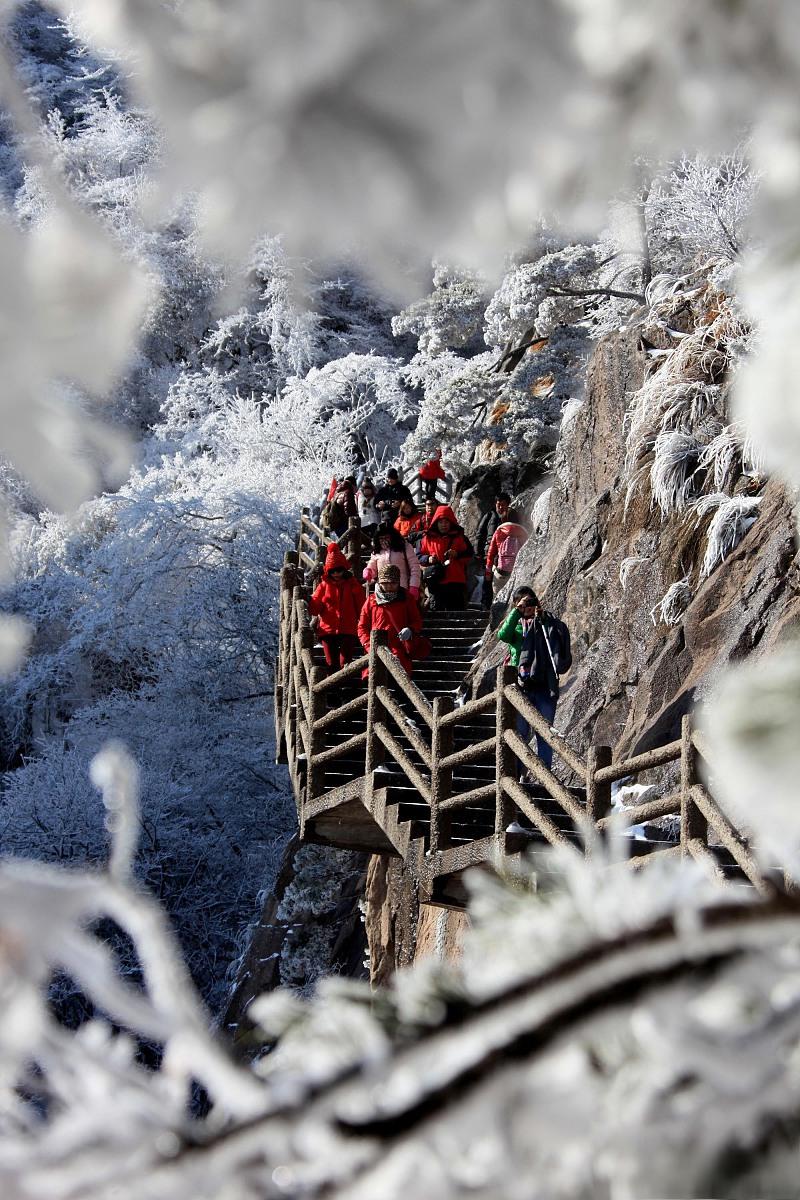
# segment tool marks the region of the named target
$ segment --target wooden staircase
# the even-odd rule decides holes
[[[622,838],[619,815],[611,812],[611,783],[669,762],[681,761],[680,791],[632,809],[631,823],[652,822],[666,815],[680,816],[680,841],[672,843],[654,835],[644,840],[624,839],[631,862],[675,854],[692,855],[716,880],[739,879],[768,894],[777,881],[764,877],[742,834],[733,828],[707,791],[702,741],[685,717],[680,740],[616,763],[608,747],[591,747],[585,757],[550,728],[517,688],[513,671],[499,670],[493,692],[480,698],[467,694],[464,681],[487,628],[485,611],[425,612],[424,628],[433,645],[431,657],[415,664],[412,681],[385,646],[385,635],[374,634],[369,654],[329,677],[308,621],[305,575],[319,566],[325,551],[325,532],[304,516],[296,554],[288,555],[282,578],[280,647],[276,687],[276,741],[293,781],[302,838],[311,842],[402,857],[424,901],[461,908],[465,898],[463,875],[468,867],[532,858],[554,844],[590,854],[599,839]],[[515,732],[518,712],[553,748],[561,763],[557,778]],[[361,560],[357,547],[350,555],[356,570]],[[519,764],[527,770],[526,782],[518,782]]]

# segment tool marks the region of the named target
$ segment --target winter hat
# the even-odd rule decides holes
[[[343,570],[348,572],[352,569],[339,546],[335,543],[331,542],[327,548],[324,569],[324,573],[327,574],[334,570]]]
[[[448,505],[442,503],[436,510],[433,516],[433,524],[442,519],[448,519],[453,527],[458,527],[459,523],[452,508]]]
[[[378,582],[382,584],[388,582],[400,582],[401,575],[399,567],[393,564],[388,563],[384,563],[379,566],[378,573]]]

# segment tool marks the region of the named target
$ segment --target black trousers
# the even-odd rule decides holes
[[[442,584],[430,591],[431,607],[434,611],[445,610],[464,610],[466,606],[466,586],[457,582],[449,584]]]

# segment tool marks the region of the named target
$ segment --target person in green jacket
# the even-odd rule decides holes
[[[497,631],[496,638],[509,646],[509,662],[511,666],[518,668],[523,640],[527,625],[533,619],[538,600],[532,588],[528,586],[522,586],[515,590],[512,597],[512,607]]]

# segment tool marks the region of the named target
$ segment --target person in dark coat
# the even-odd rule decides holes
[[[527,697],[550,726],[554,722],[560,690],[560,676],[570,669],[572,662],[569,631],[565,624],[543,608],[535,592],[523,600],[521,626],[522,638],[518,663],[518,684]],[[549,770],[552,766],[553,748],[537,734],[537,755]],[[527,740],[530,735],[530,727],[521,715],[518,719],[518,733]]]
[[[335,670],[344,666],[359,654],[358,623],[365,599],[364,588],[354,576],[349,563],[336,543],[329,543],[322,578],[315,589],[308,603],[309,612],[316,625],[328,668]]]
[[[376,497],[376,506],[382,513],[382,519],[393,523],[398,514],[401,502],[405,500],[414,501],[411,493],[407,486],[400,481],[399,473],[396,469],[392,468],[387,471],[385,484],[378,491]]]
[[[420,519],[418,527],[409,535],[408,539],[417,549],[424,536],[428,533],[432,526],[436,510],[439,506],[438,501],[432,498],[426,498],[423,509],[420,515]]]
[[[355,479],[347,476],[337,487],[332,499],[327,506],[328,523],[333,534],[338,538],[348,529],[350,518],[358,515]]]
[[[369,651],[371,631],[384,629],[388,634],[388,647],[411,677],[412,671],[412,657],[414,637],[420,633],[422,628],[422,618],[417,604],[400,585],[400,570],[395,564],[384,563],[378,569],[378,578],[374,593],[368,597],[362,610],[358,626],[358,636],[365,652]]]
[[[435,511],[432,527],[420,543],[420,560],[429,569],[426,582],[434,609],[462,610],[466,608],[466,567],[474,552],[458,523],[452,508],[447,505],[440,505]],[[430,578],[432,567],[438,577],[434,580]]]

